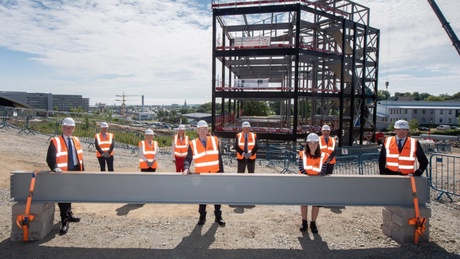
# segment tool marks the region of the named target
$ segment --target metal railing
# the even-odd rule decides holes
[[[428,172],[429,176],[430,185],[432,189],[438,191],[439,194],[435,200],[439,200],[444,194],[448,197],[451,202],[453,201],[452,196],[460,196],[460,157],[451,155],[435,153],[430,156]]]

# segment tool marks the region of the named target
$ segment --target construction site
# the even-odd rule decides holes
[[[212,74],[213,131],[217,136],[231,138],[240,130],[241,121],[250,121],[253,129],[261,139],[274,139],[287,141],[294,143],[324,124],[330,125],[341,146],[350,146],[363,143],[364,133],[375,132],[379,47],[379,30],[370,26],[370,9],[352,1],[266,0],[268,1],[216,1],[212,4],[213,16],[213,51]],[[269,117],[252,117],[244,116],[244,103],[251,102],[277,102],[280,107],[280,115]]]

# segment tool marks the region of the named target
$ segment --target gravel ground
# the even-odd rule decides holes
[[[9,173],[16,170],[48,170],[45,159],[49,136],[17,134],[19,129],[0,129],[0,155],[1,159],[0,178],[0,258],[134,258],[143,257],[166,258],[356,258],[460,258],[460,203],[458,197],[451,203],[446,200],[439,202],[431,201],[432,217],[430,221],[430,241],[422,241],[419,245],[409,244],[400,245],[384,235],[381,230],[382,218],[382,207],[372,207],[321,208],[318,220],[319,234],[301,233],[298,229],[300,221],[300,210],[298,206],[258,206],[251,208],[235,208],[223,205],[223,216],[228,225],[223,228],[214,223],[210,214],[204,227],[196,227],[198,205],[150,204],[140,205],[118,204],[73,204],[74,212],[82,218],[82,222],[72,224],[67,235],[59,236],[59,215],[56,207],[55,224],[53,231],[46,236],[44,240],[26,243],[10,241],[11,226],[11,203],[9,197]],[[124,150],[116,150],[115,159],[115,171],[138,172],[136,155]],[[87,171],[98,171],[98,164],[94,154],[94,148],[84,146],[84,158]],[[163,155],[160,159],[160,172],[172,172],[174,168],[169,156]],[[267,173],[276,170],[262,166],[257,166],[256,171]],[[224,167],[227,174],[236,172],[235,164]],[[212,211],[212,207],[208,205],[208,211]]]

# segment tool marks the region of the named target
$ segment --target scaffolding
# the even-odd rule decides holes
[[[280,115],[265,119],[272,121],[271,125],[264,124],[253,129],[261,139],[275,139],[295,142],[324,124],[332,125],[333,133],[339,137],[339,145],[349,146],[363,143],[364,133],[375,132],[376,112],[379,38],[379,30],[369,26],[369,8],[350,1],[326,0],[319,1],[295,0],[266,0],[262,1],[216,1],[212,2],[213,14],[213,46],[212,81],[213,131],[218,136],[232,138],[244,119],[251,121],[251,117],[244,116],[244,102],[270,101],[279,105]],[[221,118],[232,118],[227,120]]]

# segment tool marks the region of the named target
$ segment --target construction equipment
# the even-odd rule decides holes
[[[452,28],[445,18],[443,14],[438,6],[434,0],[428,0],[428,2],[437,16],[446,32],[451,40],[459,55],[460,55],[460,42]]]
[[[120,101],[122,104],[121,115],[125,115],[125,102],[127,101],[126,98],[126,97],[141,96],[139,95],[125,95],[123,91],[122,95],[116,95],[116,97],[121,97],[121,99],[117,99],[114,101]]]

